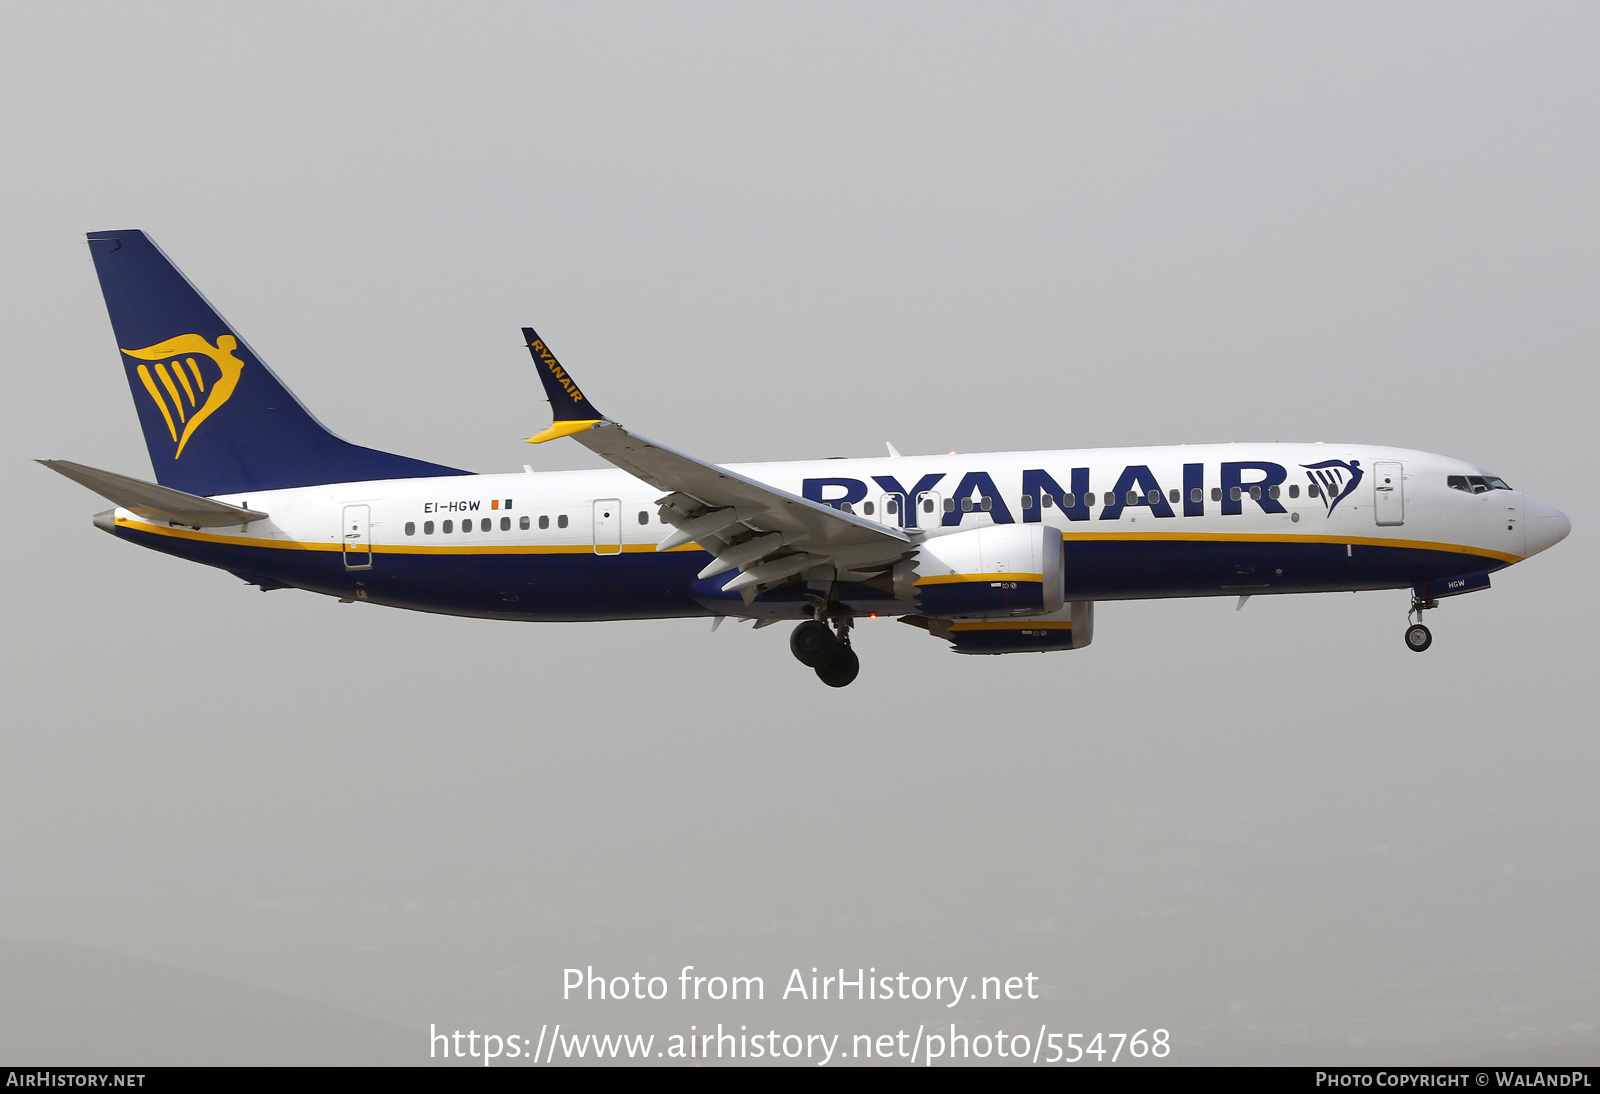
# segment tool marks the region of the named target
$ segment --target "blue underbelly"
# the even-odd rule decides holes
[[[1067,600],[1104,600],[1364,590],[1400,588],[1465,573],[1498,570],[1509,563],[1474,554],[1412,546],[1328,543],[1287,540],[1271,542],[1251,541],[1105,540],[1075,541],[1069,538],[1064,545],[1064,591]]]
[[[151,533],[120,525],[117,535],[155,550],[227,570],[265,587],[285,586],[427,612],[518,620],[573,621],[714,615],[715,591],[694,577],[711,556],[701,551],[633,551],[604,556],[585,551],[525,553],[441,554],[382,550],[373,556],[371,569],[347,570],[340,552],[252,546]],[[1064,593],[1067,600],[1109,600],[1402,588],[1465,573],[1497,570],[1508,563],[1474,554],[1403,545],[1344,545],[1301,541],[1075,540],[1069,537],[1064,544]]]

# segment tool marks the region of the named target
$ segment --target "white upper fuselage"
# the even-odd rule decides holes
[[[1564,536],[1570,525],[1556,509],[1511,489],[1472,493],[1448,486],[1448,476],[1482,476],[1483,470],[1462,461],[1419,451],[1365,445],[1273,443],[958,454],[731,465],[730,469],[781,490],[837,505],[854,495],[850,511],[893,527],[907,526],[906,506],[916,506],[916,527],[931,537],[998,523],[1041,521],[1060,529],[1066,538],[1203,540],[1215,537],[1269,536],[1275,539],[1431,545],[1459,551],[1499,567],[1545,549]],[[218,496],[222,500],[271,514],[241,529],[214,529],[204,537],[270,546],[338,545],[344,505],[370,505],[370,540],[375,551],[580,551],[615,537],[627,552],[655,546],[673,530],[656,513],[661,491],[617,469],[382,480]],[[1358,466],[1364,474],[1356,489],[1330,507],[1331,489],[1311,496],[1316,474],[1306,467],[1331,462]],[[1403,473],[1393,511],[1380,514],[1376,465],[1398,463]],[[1041,471],[1076,503],[1075,520],[1062,510],[1060,496],[1044,501],[1035,475],[1032,493],[1024,495],[1025,473]],[[1258,499],[1249,495],[1257,464],[1285,469],[1282,485]],[[1130,468],[1147,469],[1166,506],[1149,504],[1150,481],[1135,473],[1140,501],[1126,505]],[[1223,472],[1244,464],[1242,497],[1234,504]],[[931,477],[934,484],[909,501],[898,500],[895,484],[909,492]],[[597,501],[616,502],[616,518],[600,517]],[[144,522],[119,509],[117,517],[134,526]],[[1465,556],[1462,570],[1483,568]]]

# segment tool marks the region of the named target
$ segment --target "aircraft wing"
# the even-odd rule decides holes
[[[722,587],[744,592],[748,601],[762,588],[829,565],[843,579],[866,580],[899,560],[912,544],[904,532],[787,492],[640,437],[598,413],[531,327],[522,330],[553,409],[553,425],[528,441],[538,443],[569,436],[620,469],[668,493],[660,501],[662,517],[676,529],[657,547],[661,551],[694,540],[718,556],[701,574],[702,578],[736,568],[741,572]]]
[[[41,464],[89,488],[114,504],[142,517],[194,528],[238,526],[266,518],[269,513],[247,509],[122,475],[63,460],[38,460]]]

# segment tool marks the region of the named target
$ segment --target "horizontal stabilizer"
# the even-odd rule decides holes
[[[38,460],[41,464],[90,489],[116,505],[146,519],[167,521],[172,524],[196,528],[241,525],[266,518],[268,513],[240,507],[126,476],[63,460]]]

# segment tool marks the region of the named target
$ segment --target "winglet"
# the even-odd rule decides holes
[[[532,328],[522,328],[525,342],[529,349],[552,409],[553,423],[550,428],[528,439],[528,443],[541,443],[567,436],[590,428],[604,420],[604,416],[588,401],[571,377]]]

